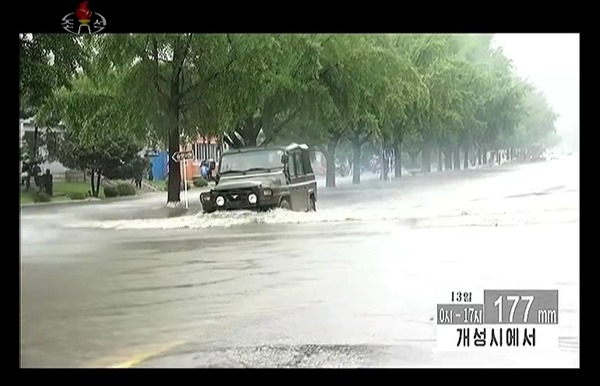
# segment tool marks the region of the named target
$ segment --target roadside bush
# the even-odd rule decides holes
[[[82,200],[87,198],[87,194],[83,192],[69,192],[67,195],[68,198],[72,200]]]
[[[119,194],[119,196],[131,196],[136,194],[136,190],[134,185],[128,182],[122,182],[117,185],[117,189]]]
[[[116,187],[110,186],[105,186],[103,189],[105,198],[110,198],[117,197],[119,196],[119,192]]]
[[[200,177],[193,179],[193,185],[196,187],[204,187],[208,185],[208,183],[204,178]]]
[[[46,202],[50,202],[51,200],[51,196],[44,192],[35,192],[33,195],[33,200],[35,203]]]

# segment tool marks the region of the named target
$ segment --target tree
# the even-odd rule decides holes
[[[544,148],[548,148],[556,145],[558,140],[556,136],[555,122],[559,116],[553,110],[543,93],[533,87],[529,87],[525,96],[524,102],[525,116],[521,123],[517,128],[514,137],[514,142],[519,148],[528,149],[537,146]]]
[[[426,101],[410,109],[411,115],[407,122],[415,127],[420,135],[412,137],[420,139],[422,159],[421,166],[425,172],[430,172],[430,154],[433,143],[438,142],[446,120],[452,116],[448,103],[451,94],[454,90],[450,79],[451,67],[449,60],[451,55],[450,36],[446,35],[419,35],[412,36],[408,43],[401,46],[408,54],[421,82],[427,91],[424,95]],[[414,154],[414,146],[417,142],[413,140],[412,145]]]
[[[316,43],[319,47],[315,55],[317,61],[320,65],[319,70],[315,77],[316,83],[311,89],[312,95],[306,100],[312,108],[306,108],[304,117],[306,124],[300,127],[306,135],[314,138],[314,142],[318,144],[317,148],[324,154],[326,162],[326,187],[335,187],[336,159],[336,149],[348,129],[348,119],[354,107],[348,84],[349,80],[344,71],[344,67],[350,58],[349,54],[351,47],[351,42],[347,35],[319,35],[314,38]]]
[[[224,93],[230,92],[227,99],[227,115],[232,118],[232,127],[227,131],[230,137],[242,139],[237,143],[231,143],[232,146],[242,146],[251,147],[259,145],[256,140],[261,132],[265,138],[261,145],[269,144],[295,120],[302,116],[307,117],[314,105],[309,102],[314,98],[313,94],[318,86],[316,79],[318,72],[318,47],[313,36],[301,35],[261,35],[236,36],[236,57],[220,86]]]
[[[76,70],[86,65],[86,56],[81,47],[81,40],[71,35],[53,34],[19,34],[19,92],[20,118],[24,119],[34,117],[38,111],[59,87],[69,87],[71,79]],[[38,125],[35,121],[33,137],[26,136],[26,149],[22,149],[22,154],[27,153],[30,162],[26,163],[29,167],[42,161],[38,153],[38,148],[43,145],[46,138],[40,138]],[[26,183],[27,189],[30,185],[29,176]]]
[[[425,41],[422,35],[401,34],[399,35],[387,36],[387,41],[383,41],[384,47],[390,49],[395,56],[393,65],[389,65],[382,67],[388,71],[387,78],[390,82],[389,86],[388,97],[379,115],[380,125],[379,135],[384,148],[390,148],[394,149],[395,177],[400,179],[402,167],[401,160],[402,145],[408,137],[414,134],[422,119],[422,111],[426,110],[429,102],[428,90],[423,80],[423,75],[419,71],[419,66],[424,65],[424,54],[432,42],[431,35]],[[387,164],[383,163],[384,179],[387,179]],[[412,141],[411,146],[416,142]]]
[[[484,157],[490,147],[498,149],[502,144],[503,139],[511,137],[519,123],[523,118],[526,112],[523,100],[529,86],[517,76],[510,62],[504,55],[500,49],[495,49],[491,54],[487,62],[487,74],[486,87],[488,91],[483,104],[478,113],[478,119],[484,123],[484,129],[475,132],[474,139]],[[483,163],[488,162],[484,158]]]
[[[58,160],[67,167],[91,172],[91,190],[94,197],[98,196],[101,176],[104,171],[113,170],[132,161],[141,150],[147,129],[148,122],[143,111],[136,109],[138,101],[128,98],[123,91],[123,79],[127,74],[115,70],[104,72],[102,77],[95,77],[96,73],[90,70],[87,75],[82,74],[72,81],[70,89],[64,88],[56,92],[39,111],[36,119],[40,125],[46,125],[59,115],[65,126],[65,132],[58,146]]]
[[[124,162],[114,163],[116,166],[109,165],[102,169],[102,173],[105,178],[112,179],[117,179],[128,180],[135,179],[143,175],[148,169],[149,165],[149,161],[145,158],[136,153],[133,157],[128,154],[124,157],[120,158]]]
[[[19,55],[20,59],[19,72],[20,110],[24,114],[23,118],[33,116],[38,109],[53,95],[54,91],[61,87],[69,87],[73,75],[78,68],[86,67],[86,56],[81,44],[81,40],[72,35],[56,34],[19,34]]]
[[[101,178],[105,171],[110,175],[115,176],[115,172],[124,166],[132,163],[138,156],[141,147],[134,142],[128,135],[119,134],[115,133],[110,136],[100,136],[89,138],[81,135],[75,131],[71,130],[66,132],[65,136],[61,143],[59,160],[67,167],[80,170],[89,171],[91,176],[91,192],[94,197],[98,197],[101,182]]]
[[[524,121],[524,97],[528,91],[501,51],[492,49],[490,35],[321,35],[153,34],[129,34],[70,38],[85,55],[79,76],[57,76],[48,98],[28,96],[27,100],[42,100],[45,112],[35,119],[38,124],[63,121],[71,140],[82,147],[103,144],[104,136],[127,137],[137,144],[163,143],[171,154],[180,150],[180,140],[198,135],[228,135],[234,146],[251,146],[299,141],[308,143],[324,152],[327,162],[327,187],[335,186],[335,162],[340,143],[352,145],[355,163],[353,182],[359,183],[363,147],[366,143],[396,150],[396,178],[401,176],[401,153],[404,148],[414,158],[420,151],[423,171],[430,171],[430,154],[433,145],[445,151],[447,166],[459,167],[459,150],[464,150],[467,164],[470,149],[503,148],[541,141],[540,127],[550,128],[550,116],[540,112]],[[168,202],[179,202],[180,173],[169,173]],[[179,170],[178,164],[170,159],[170,170]],[[545,106],[538,100],[529,106]]]
[[[336,149],[342,138],[347,137],[354,145],[354,174],[353,181],[357,184],[360,180],[360,147],[370,139],[378,128],[377,124],[378,104],[383,102],[387,94],[383,86],[386,82],[382,73],[377,71],[389,56],[378,48],[374,40],[366,36],[327,35],[320,38],[321,48],[319,62],[322,66],[318,74],[319,85],[314,87],[312,103],[320,107],[314,110],[313,126],[323,130],[316,130],[322,142],[320,148],[325,155],[327,166],[326,187],[335,187],[335,171]]]
[[[145,102],[137,108],[144,110],[152,122],[148,129],[153,132],[154,137],[165,138],[170,156],[180,150],[180,138],[185,135],[222,133],[229,126],[232,118],[221,112],[226,109],[228,93],[223,93],[221,80],[228,72],[236,57],[236,51],[239,47],[232,35],[200,35],[189,33],[187,34],[144,34],[110,35],[98,37],[99,58],[105,69],[118,68],[126,69],[129,76],[124,83],[128,85],[126,92],[130,99],[136,97]],[[169,173],[167,202],[174,203],[180,201],[181,177],[179,173]],[[169,170],[179,170],[179,165],[169,156]]]

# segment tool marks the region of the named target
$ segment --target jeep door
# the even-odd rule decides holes
[[[306,189],[306,201],[308,204],[308,196],[309,198],[312,194],[316,203],[317,197],[317,184],[315,176],[310,159],[310,154],[308,149],[302,149],[300,155],[304,174],[303,179]]]
[[[308,194],[310,181],[305,170],[305,163],[303,162],[301,149],[295,149],[289,152],[289,163],[290,183],[290,192],[292,199],[292,209],[296,211],[305,211],[308,207]]]
[[[293,210],[296,211],[301,210],[300,206],[301,202],[299,178],[297,171],[296,158],[294,151],[288,151],[287,173],[288,177],[288,188],[290,196],[290,203]]]

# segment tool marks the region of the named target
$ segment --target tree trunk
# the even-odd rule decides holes
[[[480,165],[480,167],[483,163],[482,152],[480,147],[478,147],[477,151],[477,155],[478,165]]]
[[[388,180],[389,170],[389,164],[387,160],[385,159],[384,158],[384,150],[382,150],[380,160],[381,158],[381,168],[382,172],[381,177],[382,180],[386,181]]]
[[[96,198],[100,197],[99,196],[101,181],[102,169],[98,169],[97,172],[97,179],[96,188],[95,192],[92,192],[94,197]]]
[[[168,143],[169,155],[168,164],[168,192],[167,203],[180,203],[181,177],[179,163],[173,159],[173,155],[180,151],[180,102],[179,97],[180,79],[174,74],[171,81],[171,85],[168,115],[169,113]],[[174,72],[177,70],[173,69]]]
[[[442,152],[441,148],[438,147],[438,157],[437,170],[438,172],[442,172]]]
[[[246,130],[244,130],[244,133],[241,133],[244,140],[245,147],[256,147],[257,145],[258,132],[260,131],[260,128],[252,127],[250,127]]]
[[[249,136],[245,137],[244,138],[245,147],[256,147],[257,145],[257,136],[252,136],[252,134],[251,133],[247,133],[248,135]]]
[[[168,157],[169,155],[168,164],[168,192],[167,203],[175,203],[180,202],[181,174],[179,169],[179,163],[175,162],[173,158],[173,155],[180,150],[179,138],[180,138],[178,126],[169,128],[169,148]]]
[[[426,143],[423,145],[422,154],[422,164],[421,169],[423,173],[430,173],[431,171],[431,149],[430,144]]]
[[[335,167],[335,153],[337,145],[337,141],[331,140],[326,146],[324,154],[326,161],[326,187],[331,187],[332,188],[336,186],[335,179],[336,168]]]
[[[417,151],[417,153],[411,152],[410,154],[409,152],[410,162],[410,168],[415,168],[417,163],[417,158],[419,154]]]
[[[452,169],[452,154],[450,150],[446,149],[444,151],[444,157],[445,171],[453,170]]]
[[[250,116],[251,117],[244,119],[242,129],[237,132],[242,138],[244,143],[243,147],[257,147],[257,140],[260,129],[260,124],[256,123],[254,119]]]
[[[173,155],[180,150],[180,146],[181,94],[181,83],[182,79],[181,75],[183,66],[182,55],[185,55],[184,51],[176,44],[173,51],[173,63],[170,81],[170,94],[168,100],[167,110],[169,127],[168,125],[168,153],[169,159],[167,203],[180,203],[181,179],[181,174],[179,164],[173,160]],[[181,63],[176,66],[175,63]]]
[[[38,127],[34,125],[34,134],[32,154],[29,161],[29,167],[28,165],[29,170],[27,173],[27,177],[25,183],[25,187],[26,191],[29,191],[31,184],[31,175],[30,171],[32,170],[33,166],[37,164],[38,131]],[[38,189],[38,187],[36,184],[36,189]]]
[[[465,147],[464,150],[464,169],[467,170],[469,169],[469,151],[468,147]]]
[[[402,177],[402,173],[401,152],[401,143],[397,143],[393,145],[394,153],[394,177],[396,178],[400,178]]]
[[[453,169],[456,170],[460,170],[460,154],[459,147],[457,147],[453,152]]]
[[[92,195],[94,195],[95,189],[95,172],[93,168],[92,168],[90,172],[91,178],[90,177],[91,185],[91,191]]]
[[[362,145],[358,136],[353,140],[353,184],[360,184],[361,159],[361,149]]]
[[[37,126],[38,125],[34,125],[34,129],[33,148],[33,161],[37,163],[38,144],[39,130]]]

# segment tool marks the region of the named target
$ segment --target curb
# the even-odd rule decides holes
[[[26,203],[20,205],[21,210],[49,208],[54,206],[71,205],[75,206],[80,205],[107,204],[114,202],[131,201],[146,198],[150,194],[167,194],[167,191],[161,191],[159,192],[146,192],[142,194],[137,194],[134,196],[118,197],[101,199],[95,198],[89,198],[82,200],[65,200],[43,203]],[[189,189],[187,193],[194,192],[201,192],[211,188],[209,187],[204,187]]]
[[[20,205],[21,209],[44,208],[55,206],[70,205],[82,205],[106,203],[123,201],[134,200],[138,199],[143,198],[144,195],[135,195],[137,196],[119,197],[103,199],[91,198],[80,200],[64,200],[55,202],[41,203],[28,203]]]

